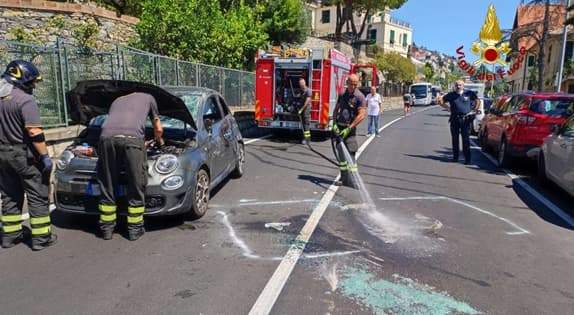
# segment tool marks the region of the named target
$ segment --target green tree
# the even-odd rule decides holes
[[[380,53],[376,55],[375,62],[378,69],[382,71],[387,81],[396,82],[394,83],[405,82],[411,82],[415,79],[416,73],[416,68],[414,64],[408,59],[404,57],[397,53]]]
[[[150,50],[156,53],[193,61],[233,68],[250,68],[257,49],[266,44],[267,38],[263,24],[257,19],[257,15],[253,8],[241,4],[226,11],[221,10],[219,2],[208,0],[143,0],[140,21],[135,27],[140,37],[138,45],[140,48]]]
[[[299,44],[304,42],[311,30],[311,22],[304,5],[301,0],[268,0],[266,5],[262,17],[266,33],[267,33],[272,44],[288,43]]]
[[[428,63],[425,63],[423,72],[425,77],[428,82],[430,82],[434,79],[435,73],[434,68],[431,63],[427,62]]]
[[[346,26],[347,32],[351,33],[355,51],[355,58],[357,58],[360,51],[360,48],[363,43],[360,40],[366,28],[367,20],[375,14],[383,11],[386,9],[396,9],[401,7],[408,0],[327,0],[322,2],[323,5],[328,6],[336,5],[336,20],[335,37],[337,41],[341,41],[343,28]],[[353,17],[356,15],[362,16],[358,25]]]

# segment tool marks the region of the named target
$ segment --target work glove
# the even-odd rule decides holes
[[[332,133],[336,136],[340,136],[339,135],[340,132],[338,127],[336,123],[333,123],[332,129]]]
[[[46,174],[50,174],[52,170],[53,166],[52,160],[48,154],[46,154],[40,156],[40,160],[42,164],[42,173]]]
[[[340,136],[344,139],[346,139],[349,135],[351,132],[351,128],[347,128],[343,129],[340,133]]]

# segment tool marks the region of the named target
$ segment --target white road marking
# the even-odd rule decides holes
[[[567,213],[548,199],[518,176],[514,174],[510,171],[506,169],[501,169],[505,174],[513,180],[544,205],[572,227],[574,227],[574,218]],[[485,152],[480,151],[484,156],[492,162],[495,166],[498,165],[497,161],[489,154]],[[475,144],[473,140],[470,141]]]
[[[271,134],[267,135],[265,135],[265,136],[253,139],[248,140],[243,143],[246,145],[251,144],[258,141],[269,138],[270,136],[271,138]]]
[[[253,252],[244,241],[237,236],[234,229],[229,221],[228,216],[225,212],[221,211],[218,211],[219,214],[223,216],[223,221],[224,225],[228,228],[229,234],[229,235],[237,246],[239,246],[242,250],[245,257],[256,259],[261,258],[260,256],[253,254]]]
[[[519,226],[513,222],[503,217],[501,217],[487,210],[485,210],[460,200],[444,196],[422,196],[418,197],[409,197],[383,198],[379,198],[379,200],[388,201],[416,200],[445,200],[462,205],[479,212],[493,217],[506,223],[516,229],[518,231],[510,232],[506,232],[507,235],[513,235],[530,234],[529,231]]]
[[[263,257],[255,254],[245,242],[238,236],[230,222],[227,214],[223,211],[217,211],[222,217],[223,224],[228,228],[229,234],[233,241],[242,251],[242,255],[248,258],[254,259],[267,260],[278,261],[284,258],[280,256],[268,257]],[[301,259],[312,259],[330,257],[341,256],[354,254],[360,252],[358,249],[353,251],[328,252],[320,253],[310,253],[302,255]],[[297,244],[297,240],[293,243]]]
[[[296,241],[303,246],[292,245],[287,252],[272,276],[267,283],[249,313],[251,315],[258,315],[269,314],[294,268],[312,234],[318,225],[320,220],[334,196],[340,187],[333,184],[328,188],[323,197],[311,214],[305,225],[296,239]],[[373,138],[369,139],[362,144],[357,153],[357,160]],[[380,128],[379,133],[393,124],[406,117],[402,116],[398,118]],[[430,109],[426,108],[415,112],[411,115]],[[335,181],[339,180],[340,175],[336,177]]]

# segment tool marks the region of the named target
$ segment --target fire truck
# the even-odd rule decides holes
[[[255,111],[255,117],[258,127],[276,129],[301,129],[301,123],[297,112],[302,107],[300,96],[302,92],[298,82],[300,78],[305,78],[312,93],[310,128],[314,131],[328,131],[331,117],[339,94],[344,92],[346,80],[353,66],[349,57],[334,49],[289,49],[285,50],[276,50],[259,55],[256,62]]]

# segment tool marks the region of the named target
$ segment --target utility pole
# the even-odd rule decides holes
[[[559,71],[558,74],[556,91],[561,93],[562,78],[564,70],[565,58],[566,48],[567,44],[568,30],[568,25],[565,23],[563,30],[563,42],[559,67]],[[565,22],[569,19],[570,15],[569,14],[569,9],[568,9],[570,6],[571,0],[564,0],[565,4]]]

